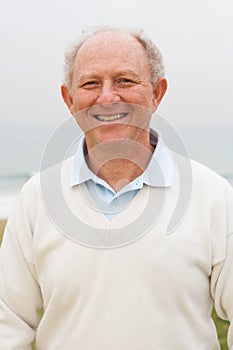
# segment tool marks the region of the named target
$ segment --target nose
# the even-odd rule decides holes
[[[118,94],[115,90],[113,83],[109,81],[105,81],[102,86],[102,87],[101,91],[97,99],[97,103],[103,104],[106,103],[120,102],[121,100],[120,96]]]

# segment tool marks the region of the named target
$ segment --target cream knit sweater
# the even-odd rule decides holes
[[[178,173],[173,187],[167,189],[146,187],[139,191],[127,208],[110,222],[95,207],[88,195],[85,184],[70,188],[68,184],[71,163],[67,160],[62,168],[61,185],[64,198],[76,220],[75,228],[71,225],[67,213],[59,203],[59,196],[55,190],[41,196],[40,176],[33,177],[23,188],[15,210],[9,219],[1,250],[0,273],[0,350],[29,350],[35,336],[38,350],[215,350],[219,349],[216,332],[211,317],[213,302],[220,317],[233,320],[233,189],[225,180],[200,164],[192,161],[192,196],[183,218],[172,233],[167,234],[167,225],[175,206],[180,190]],[[228,339],[229,349],[233,350],[233,329],[230,325]],[[38,311],[44,307],[44,315],[40,322]],[[49,208],[53,206],[56,207],[54,216]],[[128,237],[120,236],[122,232]]]

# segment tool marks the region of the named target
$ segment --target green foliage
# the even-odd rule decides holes
[[[216,310],[213,310],[212,317],[215,323],[217,330],[218,334],[218,338],[221,346],[221,350],[228,350],[227,341],[227,333],[229,325],[229,322],[221,319],[218,317],[215,311]]]
[[[1,245],[4,230],[6,223],[6,221],[4,220],[0,220],[0,243]]]

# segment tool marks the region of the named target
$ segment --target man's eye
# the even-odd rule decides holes
[[[92,85],[97,83],[94,81],[90,81],[85,84]]]
[[[131,82],[131,80],[126,78],[122,78],[118,80],[120,81],[118,82],[126,83]]]
[[[127,78],[121,78],[117,80],[117,85],[124,86],[130,86],[134,84],[135,83],[131,80]]]
[[[81,85],[84,87],[92,87],[98,84],[96,81],[88,81],[84,83]]]

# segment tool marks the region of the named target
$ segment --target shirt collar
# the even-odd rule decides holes
[[[154,187],[171,187],[173,183],[174,179],[174,161],[168,148],[167,148],[158,132],[151,128],[150,140],[151,144],[155,146],[155,149],[150,161],[145,171],[139,178],[141,183]],[[104,180],[100,179],[89,169],[85,159],[86,147],[84,135],[80,141],[74,158],[73,163],[71,170],[70,187],[72,187],[91,180],[102,183]]]

